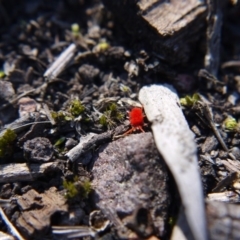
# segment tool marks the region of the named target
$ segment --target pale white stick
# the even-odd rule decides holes
[[[90,227],[84,226],[52,226],[52,233],[57,235],[61,235],[63,236],[65,235],[67,239],[74,238],[76,238],[90,236],[94,238],[96,236],[96,232],[91,229]]]
[[[7,234],[4,232],[0,231],[0,239],[3,240],[15,240],[15,238],[11,235]]]
[[[93,139],[91,138],[97,134],[91,133],[89,133],[89,134],[81,138],[80,142],[67,153],[64,155],[67,156],[72,162],[76,160],[77,160],[80,155],[81,155],[82,151],[86,145],[90,140],[91,139]]]
[[[9,229],[12,235],[16,237],[19,240],[24,240],[24,239],[19,233],[17,230],[8,219],[4,212],[2,208],[0,206],[0,215],[2,219],[5,223]]]
[[[151,85],[142,88],[139,93],[139,100],[142,104],[147,117],[152,124],[152,129],[156,145],[159,151],[172,173],[175,179],[182,201],[188,223],[193,235],[196,240],[207,240],[205,213],[203,193],[202,185],[197,162],[196,147],[193,134],[190,130],[180,106],[179,99],[174,89],[169,85]]]

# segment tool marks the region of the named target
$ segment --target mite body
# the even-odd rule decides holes
[[[144,115],[142,110],[143,109],[139,108],[136,107],[132,109],[129,113],[129,118],[131,126],[131,129],[127,131],[127,132],[123,134],[126,135],[127,135],[133,132],[133,131],[140,130],[142,132],[146,132],[143,130],[144,122]]]

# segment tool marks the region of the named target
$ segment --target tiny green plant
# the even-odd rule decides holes
[[[69,108],[64,111],[65,110],[55,111],[51,111],[51,115],[52,117],[55,121],[57,123],[63,124],[67,122],[72,121],[77,117],[84,113],[85,109],[84,105],[79,100],[75,99],[69,103]],[[85,116],[83,119],[83,120],[87,121],[88,120]]]
[[[4,157],[6,155],[11,153],[12,151],[12,145],[17,136],[15,132],[14,131],[10,129],[6,129],[0,137],[0,157]]]
[[[77,186],[74,182],[65,180],[63,182],[63,186],[66,190],[66,192],[65,196],[67,199],[71,199],[77,196],[79,193]]]
[[[107,116],[103,114],[99,119],[99,122],[103,127],[107,127],[108,125],[108,123]]]
[[[74,117],[70,115],[70,113],[62,111],[57,111],[59,112],[52,111],[51,114],[52,118],[57,122],[59,123],[63,123],[68,121],[72,121],[74,118]]]
[[[80,28],[79,24],[75,23],[71,25],[71,29],[73,36],[78,37],[82,34],[80,32]]]
[[[180,98],[180,104],[185,107],[191,107],[195,104],[200,100],[200,97],[198,93],[194,93],[192,96],[188,95],[187,94],[184,98]]]
[[[51,116],[55,121],[58,120],[58,113],[54,111],[51,111]]]
[[[97,52],[103,52],[107,50],[110,46],[109,43],[108,43],[104,41],[103,41],[99,43],[98,43],[95,48]]]
[[[89,180],[85,180],[87,181],[82,182],[80,190],[80,195],[83,196],[81,197],[85,199],[88,198],[88,197],[92,190],[92,186],[90,181]]]
[[[85,107],[82,105],[81,101],[77,100],[72,100],[70,104],[70,113],[75,117],[77,117],[85,111]]]
[[[111,105],[110,103],[109,110],[112,118],[118,121],[121,121],[122,120],[124,116],[119,110],[116,104],[114,103],[112,103]]]
[[[227,117],[224,121],[223,123],[224,129],[230,132],[233,132],[238,131],[239,125],[236,120],[235,118],[231,117]]]

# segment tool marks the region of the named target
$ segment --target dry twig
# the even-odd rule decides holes
[[[77,47],[76,46],[75,44],[72,44],[68,46],[53,63],[46,71],[44,74],[44,76],[48,81],[51,80],[55,79],[66,67],[73,58]]]
[[[113,139],[115,135],[118,135],[126,131],[127,127],[126,125],[122,125],[113,130],[108,131],[101,134],[97,134],[88,135],[90,136],[86,139],[82,141],[80,139],[80,143],[69,151],[66,155],[71,161],[75,161],[76,160],[82,155],[91,149],[105,142],[108,142]]]

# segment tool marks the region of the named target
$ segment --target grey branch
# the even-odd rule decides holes
[[[63,51],[60,55],[46,71],[43,76],[49,80],[49,81],[55,79],[65,68],[73,58],[77,47],[76,46],[75,44],[72,44],[68,46],[68,48]]]
[[[0,183],[5,183],[21,181],[32,181],[39,177],[43,176],[46,171],[52,169],[50,170],[59,169],[58,164],[60,163],[53,162],[49,162],[51,163],[35,164],[30,164],[29,167],[26,163],[18,164],[6,164],[0,165]]]

